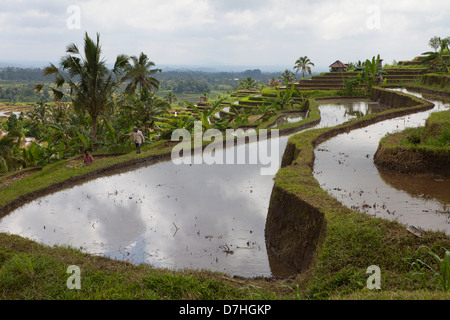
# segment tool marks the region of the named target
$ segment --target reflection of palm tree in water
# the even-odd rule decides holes
[[[347,117],[349,115],[354,117],[359,118],[363,117],[365,115],[359,110],[347,110],[347,108],[344,115]]]
[[[361,103],[355,104],[357,103],[350,103],[352,104],[345,105],[345,111],[344,116],[346,116],[346,117],[350,116],[358,118],[364,117],[366,115],[371,113],[371,106],[366,104],[367,103]],[[361,110],[363,107],[364,111]]]

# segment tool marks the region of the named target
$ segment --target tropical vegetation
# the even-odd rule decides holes
[[[449,51],[450,47],[450,37],[442,39],[438,37],[431,38],[429,43],[431,47],[436,51],[432,52],[426,52],[422,54],[427,56],[422,62],[423,65],[427,66],[429,72],[437,72],[450,73],[450,55]]]
[[[45,69],[45,75],[53,78],[51,82],[37,85],[40,97],[31,110],[18,116],[14,114],[0,124],[8,134],[0,137],[0,173],[28,167],[39,167],[39,172],[2,189],[1,205],[55,183],[61,183],[76,176],[89,175],[116,165],[152,155],[160,155],[170,150],[166,140],[177,127],[192,130],[195,121],[201,121],[204,129],[214,128],[221,130],[247,125],[258,126],[286,111],[305,111],[311,99],[313,105],[309,121],[320,118],[315,97],[340,97],[342,91],[301,91],[294,85],[296,74],[286,69],[282,74],[264,79],[257,70],[249,70],[238,80],[222,75],[227,80],[219,84],[199,78],[180,73],[173,82],[164,81],[164,73],[143,53],[137,56],[118,55],[110,70],[102,56],[99,34],[95,42],[86,33],[84,51],[70,44],[59,67],[51,65]],[[384,299],[400,298],[448,299],[450,254],[445,247],[449,239],[441,233],[433,233],[421,239],[412,238],[400,224],[357,214],[338,205],[317,184],[310,172],[310,158],[313,154],[313,140],[330,129],[324,128],[313,132],[306,132],[292,140],[301,153],[295,166],[289,166],[280,171],[277,183],[288,183],[283,175],[292,174],[299,178],[301,183],[287,185],[292,192],[302,190],[304,195],[325,206],[329,225],[327,238],[312,271],[284,281],[267,281],[263,279],[233,279],[217,273],[187,270],[180,272],[137,266],[83,254],[72,248],[43,246],[21,238],[0,233],[0,293],[2,298],[13,299],[267,299]],[[348,87],[367,96],[373,86],[381,84],[380,56],[354,63],[351,68],[359,74],[347,83]],[[362,270],[373,262],[373,255],[380,258],[385,272],[382,291],[370,292],[364,289],[367,276]],[[98,153],[122,154],[97,163],[92,167],[71,168],[72,161],[84,149],[97,149]],[[81,291],[70,291],[59,285],[67,279],[66,267],[69,262],[82,265],[85,282]],[[141,127],[149,145],[141,156],[134,155],[132,142],[127,135],[133,126]],[[180,97],[177,93],[187,90],[208,97],[201,105]],[[295,62],[295,71],[311,75],[312,62],[305,56]],[[211,88],[222,85],[217,98],[211,98]],[[437,54],[444,57],[447,51],[440,40]],[[448,129],[437,141],[448,145]],[[36,139],[26,147],[22,146],[25,136]],[[7,181],[14,173],[0,175],[0,181]]]
[[[297,72],[301,71],[304,79],[305,76],[305,72],[311,75],[312,74],[311,67],[314,66],[314,62],[313,64],[310,59],[306,56],[298,58],[295,63],[294,69]]]

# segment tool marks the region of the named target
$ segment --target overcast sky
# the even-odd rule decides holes
[[[271,66],[292,69],[296,60],[301,56],[308,56],[316,65],[313,71],[327,69],[330,64],[338,59],[345,63],[351,61],[364,60],[380,54],[386,64],[396,60],[408,60],[426,51],[432,50],[428,45],[428,41],[432,36],[450,37],[450,0],[444,0],[375,0],[371,1],[359,0],[166,0],[0,0],[0,61],[28,61],[57,62],[64,54],[68,44],[75,43],[82,47],[85,31],[92,37],[99,33],[105,59],[112,63],[118,54],[137,55],[144,51],[156,65],[235,66],[255,67],[264,70]]]

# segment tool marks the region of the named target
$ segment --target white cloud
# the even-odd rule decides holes
[[[247,28],[253,28],[257,26],[260,22],[261,18],[263,18],[260,13],[251,11],[247,9],[243,11],[235,11],[227,12],[222,19],[221,23],[231,26],[237,26]]]
[[[158,64],[202,64],[209,63],[267,65],[291,65],[300,56],[308,55],[317,66],[327,66],[336,59],[348,60],[367,59],[381,51],[387,60],[410,58],[428,50],[428,40],[433,36],[450,36],[450,3],[446,0],[400,0],[396,1],[380,0],[244,0],[124,0],[62,0],[57,2],[49,0],[3,0],[0,16],[0,42],[2,46],[2,59],[21,59],[50,61],[63,55],[67,45],[72,42],[82,45],[85,30],[92,36],[100,32],[104,53],[109,61],[120,53],[135,55],[144,50]],[[79,6],[81,10],[81,30],[69,30],[66,26],[67,15],[66,8],[71,5]],[[369,22],[379,21],[379,28],[371,28]],[[374,14],[379,14],[378,20],[374,18]]]
[[[214,23],[214,17],[207,0],[198,0],[142,1],[132,0],[125,3],[121,0],[111,0],[106,2],[94,1],[85,2],[82,6],[82,15],[90,22],[107,29],[116,30],[122,28],[131,28],[131,30],[143,30],[160,31],[164,32],[169,31],[182,30],[186,28],[200,28],[207,24]]]
[[[237,34],[235,35],[229,35],[225,37],[226,39],[236,41],[246,41],[250,40],[250,38],[248,34]]]

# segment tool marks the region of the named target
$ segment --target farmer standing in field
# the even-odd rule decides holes
[[[129,136],[133,135],[134,136],[134,140],[136,147],[137,154],[141,154],[140,149],[141,145],[145,142],[145,138],[142,132],[136,127],[134,127],[132,132],[125,135]]]

